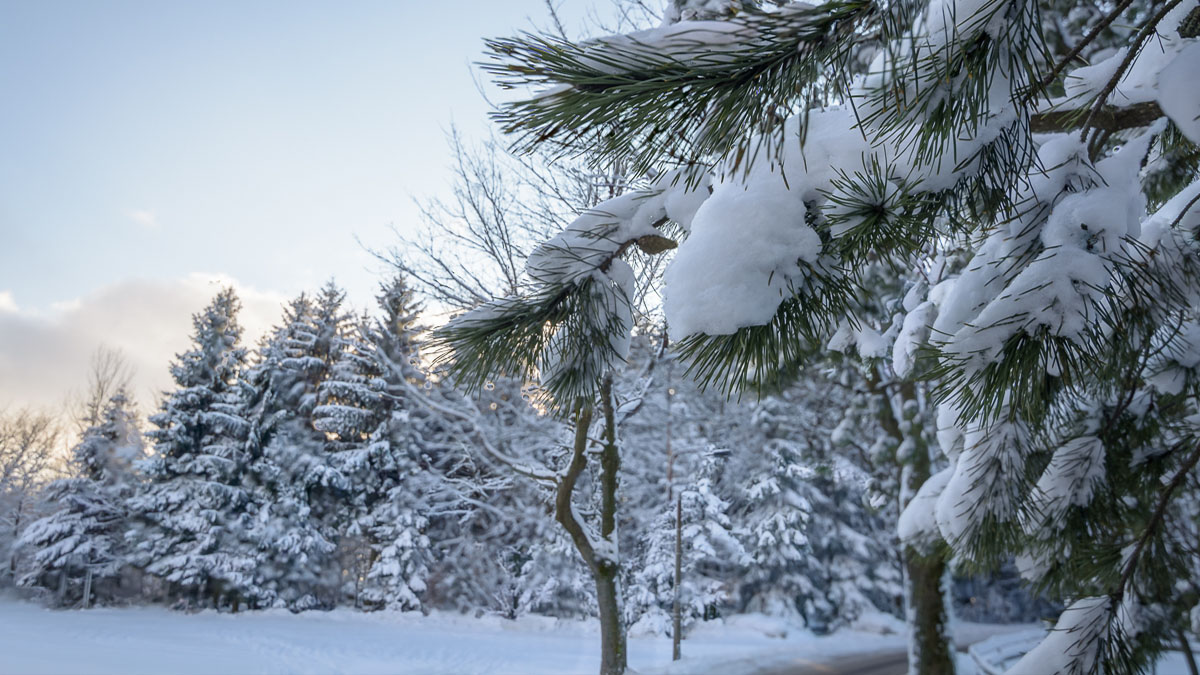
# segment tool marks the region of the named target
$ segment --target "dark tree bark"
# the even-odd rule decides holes
[[[923,675],[951,675],[955,672],[953,652],[947,631],[948,618],[943,585],[947,562],[947,548],[943,545],[931,552],[922,552],[906,545],[902,552],[906,582],[906,602],[910,623],[909,658],[911,672]],[[896,395],[899,400],[894,402],[877,379],[867,383],[876,394],[883,397],[879,418],[881,426],[901,446],[907,438],[912,440],[910,454],[896,459],[908,469],[904,489],[905,494],[914,495],[931,476],[931,461],[928,445],[924,442],[922,426],[917,419],[901,420],[906,402],[918,400],[916,386],[910,381],[899,381]],[[901,510],[907,505],[901,502]]]
[[[947,589],[943,588],[947,562],[945,545],[932,552],[922,552],[905,545],[904,552],[905,570],[908,581],[906,600],[912,623],[909,648],[910,670],[923,675],[952,675],[954,671],[954,660],[947,629],[948,618],[945,600]],[[931,470],[928,449],[923,443],[917,443],[912,457],[908,459],[908,492],[913,495],[930,476]]]
[[[905,547],[905,563],[909,584],[908,599],[912,620],[909,654],[911,672],[927,675],[954,675],[954,662],[951,645],[946,633],[945,590],[942,585],[946,568],[946,558],[941,552],[923,556],[911,547]]]

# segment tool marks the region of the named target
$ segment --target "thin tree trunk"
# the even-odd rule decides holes
[[[613,378],[611,372],[604,376],[601,385],[602,409],[604,417],[604,444],[601,455],[601,536],[607,543],[607,556],[597,561],[597,587],[601,618],[602,642],[602,673],[623,674],[627,666],[627,647],[625,629],[622,619],[619,580],[620,565],[619,544],[616,528],[616,512],[619,481],[620,456],[616,436],[615,403],[612,390]]]
[[[20,534],[20,528],[22,520],[23,500],[22,496],[18,502],[18,506],[16,512],[12,532],[13,541],[16,542]],[[10,553],[9,566],[11,575],[15,582],[17,570],[17,546],[12,546]]]
[[[558,485],[555,500],[555,518],[567,532],[592,574],[596,585],[601,635],[601,675],[623,675],[627,665],[626,641],[620,613],[620,600],[618,583],[619,563],[614,559],[617,553],[615,545],[616,472],[619,467],[619,459],[615,442],[615,425],[611,402],[611,380],[606,380],[608,387],[602,387],[604,394],[604,410],[606,419],[605,444],[601,457],[601,512],[602,534],[605,538],[606,550],[598,552],[576,516],[572,501],[574,490],[580,476],[586,468],[588,433],[593,414],[591,405],[581,401],[576,408],[576,430],[571,460]]]
[[[92,568],[89,565],[86,570],[83,592],[83,609],[90,609],[90,597],[92,592],[93,574]]]
[[[681,660],[681,594],[682,570],[681,499],[676,499],[674,491],[674,467],[675,457],[672,445],[672,422],[671,405],[673,398],[673,370],[671,362],[668,362],[666,418],[666,438],[668,502],[676,501],[676,518],[675,565],[673,585],[672,622],[672,660]],[[664,350],[666,346],[666,337],[664,337]]]
[[[679,660],[681,656],[682,624],[681,592],[682,572],[682,518],[681,495],[676,495],[675,549],[672,624],[673,650],[673,660]]]

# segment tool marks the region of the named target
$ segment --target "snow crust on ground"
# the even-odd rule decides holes
[[[0,599],[0,674],[97,673],[365,673],[452,674],[489,673],[553,674],[594,673],[598,668],[598,633],[595,622],[568,621],[532,616],[513,621],[491,616],[476,618],[454,614],[381,612],[366,614],[349,610],[295,614],[282,610],[221,614],[212,611],[189,614],[158,608],[50,610],[28,603]],[[905,635],[866,632],[879,627],[865,623],[863,629],[819,637],[774,618],[751,615],[706,623],[696,628],[683,643],[684,660],[672,664],[670,639],[663,637],[630,637],[630,669],[648,675],[659,673],[748,673],[799,656],[817,663],[841,655],[904,649]]]

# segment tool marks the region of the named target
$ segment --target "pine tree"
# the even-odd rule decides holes
[[[259,562],[256,542],[246,537],[253,510],[243,477],[249,459],[244,445],[250,428],[244,417],[237,383],[246,361],[246,350],[238,345],[242,330],[236,319],[241,304],[231,288],[221,291],[207,308],[193,317],[192,349],[177,356],[170,370],[178,388],[165,398],[160,411],[149,419],[157,427],[146,435],[155,444],[149,457],[138,464],[144,480],[128,503],[132,524],[128,537],[133,547],[132,561],[150,574],[166,580],[173,599],[218,604],[224,595],[236,606],[241,598],[253,603],[262,595],[252,576]]]
[[[679,3],[663,28],[578,43],[535,35],[491,42],[492,70],[506,86],[545,86],[549,91],[508,105],[496,115],[519,149],[581,154],[596,166],[622,165],[633,176],[671,176],[639,193],[644,203],[691,204],[686,217],[667,214],[688,232],[665,275],[665,313],[695,376],[724,388],[775,388],[789,380],[854,313],[865,261],[912,259],[915,272],[931,269],[942,246],[967,240],[972,260],[928,293],[934,366],[921,374],[937,383],[939,444],[948,468],[936,475],[925,452],[911,470],[909,520],[937,525],[912,529],[942,539],[963,565],[986,567],[1015,552],[1029,555],[1031,579],[1073,604],[1058,622],[1076,647],[1053,637],[1026,662],[1067,672],[1138,670],[1161,648],[1154,636],[1183,617],[1169,590],[1184,562],[1167,537],[1199,458],[1188,387],[1198,254],[1191,241],[1200,211],[1195,103],[1189,88],[1200,70],[1195,1],[1093,7],[1065,21],[1063,4],[955,1],[881,6],[870,1],[766,8],[747,3]],[[654,231],[620,231],[596,256],[478,319],[479,333],[453,335],[478,352],[490,351],[484,334],[532,335],[513,326],[538,325],[541,337],[564,329],[600,347],[622,332],[578,319],[594,315],[596,275]],[[913,650],[913,668],[925,674],[953,671],[945,647]],[[1047,544],[1070,540],[1068,565],[1046,567]],[[894,421],[924,423],[919,397],[907,397]],[[722,24],[695,20],[714,8],[731,17]],[[1059,40],[1047,34],[1068,24],[1082,31]],[[511,352],[537,353],[537,339],[512,346]],[[1144,604],[1164,604],[1169,612],[1140,612]],[[927,593],[916,604],[940,603],[939,593]],[[1076,68],[1085,53],[1100,63]],[[1169,353],[1182,368],[1162,362]]]
[[[252,423],[248,475],[258,509],[251,524],[252,536],[262,550],[262,558],[254,572],[268,604],[299,610],[330,606],[336,602],[341,584],[341,572],[333,554],[351,484],[333,463],[329,438],[314,426],[313,415],[319,401],[320,389],[342,352],[345,317],[342,305],[345,294],[330,281],[313,300],[303,293],[286,306],[282,323],[262,345],[258,362],[247,372],[247,414]]]
[[[419,608],[434,551],[427,533],[437,491],[436,476],[432,470],[447,429],[438,427],[440,416],[431,408],[422,405],[413,392],[422,390],[425,396],[436,398],[438,394],[423,388],[430,382],[420,369],[417,320],[420,308],[402,276],[396,276],[383,286],[378,301],[381,316],[374,322],[363,321],[348,336],[339,361],[321,389],[325,402],[314,411],[317,429],[333,434],[349,447],[335,453],[334,462],[355,486],[347,534],[359,538],[362,547],[356,603],[375,608],[384,607],[408,610]]]
[[[98,599],[111,599],[115,596],[123,569],[128,563],[124,534],[127,526],[126,500],[133,488],[132,464],[143,455],[143,439],[132,403],[124,391],[118,391],[97,414],[96,424],[85,430],[82,440],[73,448],[70,461],[73,477],[56,481],[47,488],[44,499],[58,507],[52,514],[31,523],[17,544],[31,551],[29,566],[18,583],[23,586],[38,586],[58,593],[57,600],[67,605],[81,600],[88,605],[92,598],[82,598],[87,576],[91,576],[91,590]]]

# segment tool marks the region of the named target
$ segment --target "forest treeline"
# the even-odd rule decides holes
[[[127,389],[93,386],[94,400],[79,408],[85,430],[71,452],[68,477],[45,484],[16,484],[17,416],[5,417],[5,582],[60,606],[88,604],[160,603],[180,608],[398,609],[490,612],[512,617],[531,612],[575,618],[595,615],[595,597],[585,568],[551,517],[553,492],[504,465],[518,456],[560,469],[571,437],[571,425],[542,406],[537,391],[514,380],[499,380],[466,397],[423,352],[419,301],[402,274],[382,285],[374,312],[357,316],[334,283],[288,302],[278,325],[254,349],[243,345],[235,291],[224,289],[193,320],[191,346],[170,365],[175,384],[143,429]],[[623,457],[620,523],[626,622],[636,631],[669,633],[677,534],[681,544],[681,601],[684,624],[750,610],[796,619],[818,632],[836,630],[867,612],[900,613],[903,587],[894,527],[896,479],[887,457],[897,449],[873,420],[878,413],[850,378],[834,379],[817,372],[775,395],[743,401],[700,390],[683,376],[659,329],[647,324],[636,331],[629,359],[614,381]],[[959,584],[964,608],[987,605],[986,618],[1029,618],[1037,609],[1012,582],[964,580]],[[596,501],[596,476],[586,475],[581,508]]]

